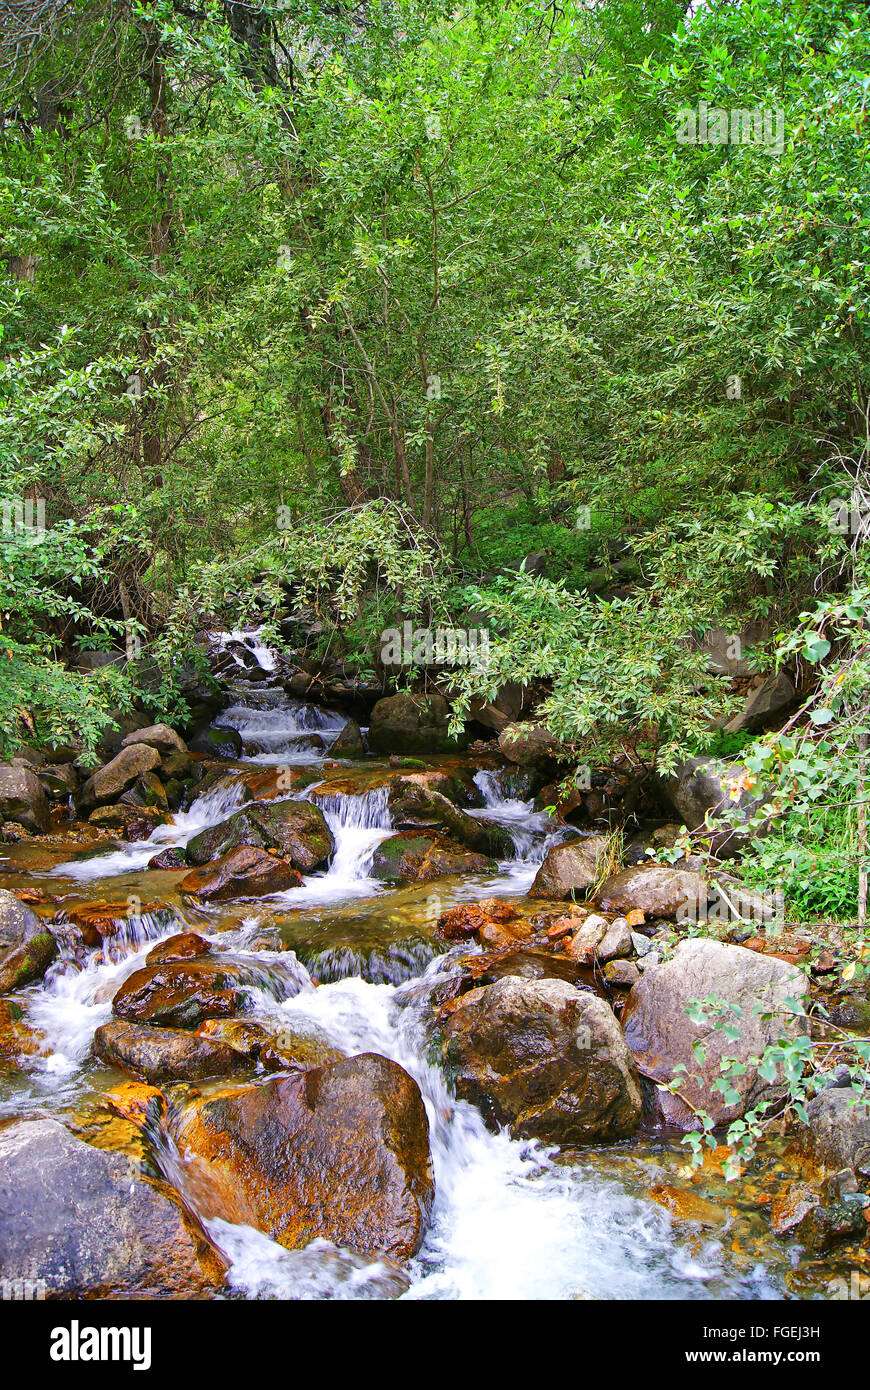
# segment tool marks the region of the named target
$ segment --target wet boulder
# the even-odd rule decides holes
[[[196,869],[183,878],[179,885],[182,892],[193,894],[205,901],[223,901],[239,897],[260,897],[282,892],[301,885],[301,875],[287,860],[252,846],[234,849],[202,868]]]
[[[659,1088],[657,1099],[662,1119],[687,1131],[700,1126],[694,1111],[707,1111],[719,1126],[738,1118],[759,1101],[775,1100],[782,1091],[782,1080],[765,1081],[757,1064],[767,1047],[783,1038],[790,1041],[808,1032],[808,1019],[791,1011],[789,1000],[805,1004],[810,990],[806,976],[798,969],[774,957],[700,937],[679,942],[670,961],[649,967],[629,994],[622,1016],[625,1038],[642,1072],[654,1082],[665,1083],[675,1079],[675,1067],[685,1066],[679,1097]],[[725,1010],[729,1033],[709,1022],[701,1024],[691,1021],[688,1011],[694,1001],[712,997],[740,1011]],[[744,1069],[729,1080],[737,1099],[729,1100],[713,1083],[721,1078],[720,1062],[725,1058],[737,1060]],[[695,1043],[703,1043],[703,1059],[692,1049]]]
[[[64,1126],[51,1119],[18,1120],[0,1128],[0,1270],[7,1281],[25,1280],[43,1287],[48,1298],[209,1298],[223,1285],[224,1265],[200,1227],[168,1185],[146,1178],[137,1164],[126,1155],[97,1148],[74,1137]]]
[[[205,1214],[255,1226],[292,1250],[321,1237],[363,1255],[413,1256],[422,1241],[434,1194],[426,1113],[417,1083],[396,1063],[371,1053],[195,1100],[174,1121],[174,1137],[185,1156]]]
[[[160,762],[160,753],[154,748],[142,743],[121,748],[112,760],[96,771],[85,783],[81,795],[82,804],[87,807],[106,804],[116,800],[144,774],[156,768]]]
[[[0,952],[0,995],[24,986],[43,976],[58,954],[57,942],[51,932],[44,928],[30,937],[21,945],[6,952]]]
[[[95,1055],[102,1061],[120,1068],[135,1077],[153,1083],[172,1081],[194,1081],[209,1077],[223,1077],[240,1070],[243,1060],[237,1051],[219,1041],[177,1029],[134,1024],[121,1021],[112,1021],[96,1029],[93,1045]]]
[[[342,728],[330,747],[330,752],[333,757],[340,758],[359,758],[365,756],[365,749],[360,728],[356,721],[351,718]]]
[[[468,735],[451,736],[448,731],[450,711],[446,699],[438,692],[432,691],[425,695],[404,692],[379,700],[371,712],[368,736],[369,747],[373,753],[430,753],[462,748],[468,744]]]
[[[192,865],[203,865],[242,846],[276,851],[294,867],[304,873],[309,873],[326,862],[334,850],[334,841],[320,808],[311,802],[298,800],[286,800],[267,803],[253,803],[218,825],[206,829],[192,839],[187,846],[187,858]]]
[[[599,835],[593,835],[554,846],[548,851],[529,891],[530,897],[554,901],[565,900],[575,892],[584,892],[594,884],[601,870],[607,851],[607,837]]]
[[[190,751],[204,754],[213,757],[233,759],[241,758],[244,751],[243,739],[239,731],[229,726],[210,725],[199,730],[190,740],[188,746]]]
[[[187,867],[187,861],[184,849],[176,847],[171,847],[150,858],[147,866],[149,870],[175,870]]]
[[[369,869],[369,875],[377,880],[390,881],[413,880],[418,874],[420,864],[427,853],[437,841],[438,835],[436,831],[427,832],[410,830],[400,832],[387,838],[375,849]]]
[[[41,977],[57,956],[58,948],[55,938],[32,909],[7,890],[0,890],[0,995],[23,986]]]
[[[27,764],[0,764],[0,821],[17,823],[33,833],[47,833],[50,826],[50,806],[44,790],[35,772]]]
[[[612,1011],[602,999],[559,979],[529,979],[510,975],[463,995],[446,1020],[443,1038],[445,1065],[455,1079],[456,1095],[478,1106],[491,1126],[508,1125],[512,1134],[570,1146],[625,1138],[636,1130],[641,1116],[641,1092],[635,1065]]]
[[[401,788],[391,791],[389,799],[390,808],[394,823],[401,826],[434,826],[444,831],[450,838],[476,853],[496,857],[509,857],[514,853],[513,841],[507,827],[468,815],[439,791],[414,778],[407,778],[402,781]]]
[[[195,959],[212,953],[212,948],[209,942],[197,933],[189,931],[179,933],[160,942],[149,951],[146,957],[146,965],[154,965],[160,963]]]
[[[231,962],[194,960],[156,963],[137,970],[121,985],[113,1000],[113,1011],[119,1019],[135,1023],[146,1023],[173,1028],[195,1028],[206,1018],[227,1018],[242,1010],[245,1002],[244,987],[250,980],[242,969]]]
[[[96,807],[88,817],[88,824],[104,830],[117,831],[121,838],[129,842],[135,842],[148,839],[156,827],[165,821],[167,817],[159,810],[149,806],[118,803]]]
[[[418,882],[429,882],[441,877],[460,874],[495,873],[498,868],[497,862],[486,855],[474,852],[445,840],[440,840],[429,848],[421,860],[414,878]]]

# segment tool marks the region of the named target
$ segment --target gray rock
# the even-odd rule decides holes
[[[98,769],[85,784],[82,793],[83,805],[105,804],[118,798],[143,774],[153,770],[160,762],[160,753],[148,744],[140,743],[121,748],[115,757],[103,767]]]
[[[851,1169],[863,1177],[870,1177],[870,1098],[863,1104],[852,1104],[856,1097],[855,1090],[838,1086],[823,1091],[812,1100],[808,1107],[808,1123],[801,1136],[802,1147],[823,1167],[834,1170]]]
[[[727,762],[707,757],[689,758],[677,768],[673,776],[659,779],[659,788],[666,802],[689,829],[695,829],[704,824],[707,813],[714,819],[724,811],[737,812],[738,824],[727,827],[712,836],[711,843],[714,850],[721,858],[736,854],[755,835],[762,834],[769,828],[770,818],[752,833],[741,828],[757,811],[764,801],[763,788],[753,789],[753,794],[744,790],[736,801],[731,800],[727,784],[746,775],[748,771],[744,764]]]
[[[781,960],[710,939],[689,939],[679,942],[671,960],[648,969],[628,997],[622,1019],[625,1036],[641,1071],[654,1081],[670,1082],[678,1065],[685,1065],[680,1097],[659,1091],[659,1100],[664,1119],[688,1131],[699,1126],[692,1108],[708,1112],[718,1125],[728,1123],[762,1100],[772,1100],[782,1093],[782,1083],[764,1081],[754,1063],[770,1044],[808,1033],[808,1018],[790,1013],[785,1002],[791,998],[805,1004],[809,994],[809,983],[801,971]],[[692,1001],[711,997],[737,1006],[741,1015],[728,1014],[728,1022],[740,1031],[735,1040],[710,1023],[692,1023],[687,1011]],[[713,1083],[720,1078],[720,1062],[724,1057],[744,1063],[744,1073],[731,1079],[738,1100],[729,1104]],[[705,1056],[701,1061],[692,1049],[696,1041],[704,1044]]]
[[[48,1298],[167,1297],[193,1298],[210,1296],[222,1283],[222,1265],[201,1228],[167,1187],[146,1180],[137,1165],[126,1156],[96,1148],[77,1139],[53,1119],[17,1121],[0,1128],[0,1268],[5,1279],[43,1282]]]
[[[0,889],[0,956],[4,951],[21,945],[29,939],[45,930],[37,914],[8,890]]]
[[[35,772],[27,764],[0,764],[0,819],[4,822],[15,822],[36,833],[47,833],[50,825],[50,807],[44,791]]]
[[[529,891],[531,897],[556,901],[567,899],[572,892],[587,890],[595,881],[604,855],[607,849],[606,836],[594,835],[554,846],[548,851]]]
[[[127,747],[141,743],[146,744],[159,750],[161,754],[175,752],[187,753],[187,746],[184,741],[171,727],[163,722],[129,733],[123,738],[121,747]]]

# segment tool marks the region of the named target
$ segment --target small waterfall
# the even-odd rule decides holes
[[[495,822],[504,826],[510,834],[514,844],[514,857],[505,866],[516,880],[516,891],[524,891],[550,848],[566,837],[566,827],[554,823],[545,812],[535,812],[533,802],[506,797],[501,787],[498,774],[490,770],[483,769],[475,772],[474,781],[484,798],[484,808],[468,811],[474,817]]]
[[[146,840],[135,842],[113,851],[57,865],[48,875],[84,880],[123,875],[144,869],[151,858],[168,848],[185,846],[200,831],[220,823],[241,806],[244,795],[244,786],[239,780],[220,782],[196,799],[187,812],[176,812],[169,823],[158,825]]]
[[[246,761],[268,764],[311,762],[317,751],[308,746],[312,735],[318,735],[328,747],[346,723],[346,719],[338,714],[289,697],[280,688],[254,686],[243,691],[237,690],[238,699],[221,712],[213,727],[230,726],[242,736]]]
[[[261,669],[270,672],[276,670],[276,663],[274,652],[260,640],[262,626],[249,631],[235,630],[230,632],[210,633],[211,638],[216,641],[220,650],[230,650],[230,654],[242,670],[247,669],[241,657],[231,650],[232,645],[240,646],[247,650]]]
[[[254,1298],[367,1297],[438,1300],[585,1298],[646,1299],[770,1298],[783,1295],[760,1266],[735,1275],[720,1241],[712,1237],[686,1244],[675,1240],[671,1219],[659,1205],[629,1192],[620,1180],[599,1174],[590,1160],[565,1166],[554,1161],[552,1152],[535,1141],[512,1140],[506,1131],[491,1133],[476,1108],[455,1099],[440,1069],[427,1061],[426,984],[434,985],[446,966],[443,958],[432,962],[421,978],[400,989],[351,977],[283,1002],[271,1017],[297,1029],[317,1029],[350,1055],[370,1051],[394,1059],[414,1077],[421,1089],[429,1121],[436,1190],[432,1220],[420,1252],[407,1267],[409,1287],[381,1282],[384,1272],[319,1241],[292,1255],[260,1232],[222,1220],[206,1220],[210,1236],[232,1262],[227,1281],[240,1295]],[[184,1161],[176,1152],[168,1158],[171,1179],[196,1206],[196,1192],[183,1173]]]
[[[319,796],[315,789],[311,798],[322,811],[335,841],[335,849],[326,877],[334,881],[336,886],[344,886],[364,882],[372,887],[368,872],[376,848],[392,831],[392,820],[388,802],[388,787],[379,787],[357,795],[347,795],[342,793]]]

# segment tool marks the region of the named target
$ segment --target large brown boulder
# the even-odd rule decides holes
[[[115,757],[91,776],[82,788],[82,805],[89,806],[104,804],[116,800],[145,773],[157,767],[160,762],[160,752],[147,744],[141,743],[121,748]]]
[[[531,897],[555,901],[567,899],[574,892],[585,891],[595,882],[607,851],[607,840],[605,836],[595,835],[554,846],[548,851],[529,891]]]
[[[431,753],[464,747],[468,741],[468,735],[451,736],[448,731],[449,707],[443,695],[433,690],[426,695],[404,692],[379,700],[371,711],[368,735],[369,748],[375,753]]]
[[[35,772],[28,766],[21,764],[1,764],[0,769],[0,820],[18,823],[34,833],[47,833],[50,825],[50,806],[44,790]]]
[[[457,1096],[479,1106],[489,1124],[509,1126],[512,1134],[570,1146],[624,1138],[634,1132],[641,1118],[641,1092],[634,1063],[610,1007],[601,999],[562,980],[507,976],[486,987],[470,990],[448,1017],[444,1032],[445,1063],[455,1079]]]
[[[146,1026],[113,1020],[95,1031],[93,1047],[98,1058],[125,1071],[138,1078],[153,1083],[172,1081],[194,1081],[209,1077],[223,1077],[240,1070],[242,1062],[238,1052],[222,1042],[177,1029]]]
[[[240,847],[231,851],[204,867],[194,870],[181,880],[179,886],[182,892],[194,894],[206,901],[222,901],[238,897],[259,897],[281,892],[301,884],[301,874],[285,859],[273,856],[261,849],[249,847]]]
[[[277,850],[294,868],[308,874],[326,862],[334,850],[333,838],[320,808],[311,802],[299,800],[285,800],[276,802],[251,804],[218,825],[206,829],[192,839],[187,846],[187,858],[192,865],[203,865],[241,846]]]
[[[695,920],[704,916],[707,902],[707,882],[703,875],[694,871],[675,868],[665,865],[643,865],[622,870],[607,881],[596,897],[603,910],[622,914],[637,908],[650,917],[672,918],[680,914]]]
[[[320,1237],[367,1256],[410,1257],[421,1244],[434,1193],[426,1114],[418,1085],[398,1064],[376,1054],[363,1054],[340,1062],[199,1099],[181,1113],[175,1133],[206,1215],[254,1225],[288,1248],[299,1248]]]
[[[810,991],[806,975],[780,959],[702,937],[679,942],[671,960],[646,970],[629,995],[622,1016],[625,1038],[642,1072],[654,1081],[665,1083],[675,1079],[675,1070],[680,1064],[686,1068],[678,1097],[660,1089],[658,1097],[662,1118],[688,1131],[700,1126],[695,1110],[709,1113],[718,1125],[730,1123],[760,1101],[775,1099],[782,1089],[780,1081],[765,1081],[756,1063],[769,1045],[808,1033],[808,1019],[789,1011],[788,999],[804,1003]],[[728,1033],[709,1022],[692,1023],[688,1011],[692,1002],[712,997],[739,1010],[727,1009]],[[745,1070],[729,1079],[738,1099],[731,1101],[713,1084],[722,1077],[720,1063],[724,1058],[737,1060]],[[695,1043],[703,1043],[703,1059],[692,1050]]]
[[[224,1265],[197,1222],[167,1185],[144,1177],[138,1165],[125,1155],[97,1148],[74,1137],[64,1126],[49,1118],[18,1121],[0,1127],[0,1270],[5,1281],[29,1280],[52,1298],[209,1298],[223,1283]]]

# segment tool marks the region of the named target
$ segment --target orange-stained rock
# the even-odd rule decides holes
[[[223,1077],[244,1069],[244,1059],[232,1048],[218,1041],[195,1035],[183,1030],[129,1023],[114,1020],[98,1028],[94,1036],[94,1053],[102,1060],[149,1082],[194,1081],[209,1077]]]
[[[257,848],[240,846],[202,868],[194,870],[181,880],[179,886],[182,892],[194,894],[206,901],[220,901],[243,896],[265,896],[302,885],[302,876],[288,861]]]
[[[255,1225],[287,1248],[300,1248],[319,1236],[364,1255],[388,1254],[403,1259],[415,1253],[422,1240],[434,1193],[425,1108],[416,1082],[396,1063],[371,1052],[329,1065],[196,1099],[173,1119],[173,1134],[186,1158],[186,1170],[202,1214]]]
[[[514,921],[488,921],[479,932],[479,938],[482,943],[493,948],[508,947],[531,939],[534,935],[534,931],[529,923],[521,919]]]
[[[190,931],[175,935],[157,944],[146,956],[146,964],[153,965],[162,962],[176,961],[198,958],[211,952],[211,944],[195,932]]]
[[[491,920],[497,923],[506,923],[515,921],[520,917],[516,905],[512,902],[496,898],[490,898],[480,901],[477,905],[487,916]]]
[[[41,1035],[29,1025],[19,1004],[12,999],[0,999],[0,1062],[14,1062],[23,1056],[36,1054],[40,1051]]]
[[[74,904],[65,908],[66,920],[77,928],[85,945],[94,947],[99,946],[104,938],[116,936],[131,917],[130,900],[114,901],[100,901]],[[136,916],[150,915],[169,911],[168,905],[162,901],[136,905]]]
[[[675,1220],[683,1222],[696,1222],[705,1227],[714,1228],[724,1225],[728,1215],[723,1209],[696,1193],[688,1189],[677,1187],[658,1185],[651,1188],[648,1195],[669,1211]]]
[[[463,904],[449,910],[438,919],[437,929],[440,936],[448,940],[464,940],[471,937],[485,925],[490,919],[487,913],[483,911],[479,904]]]

